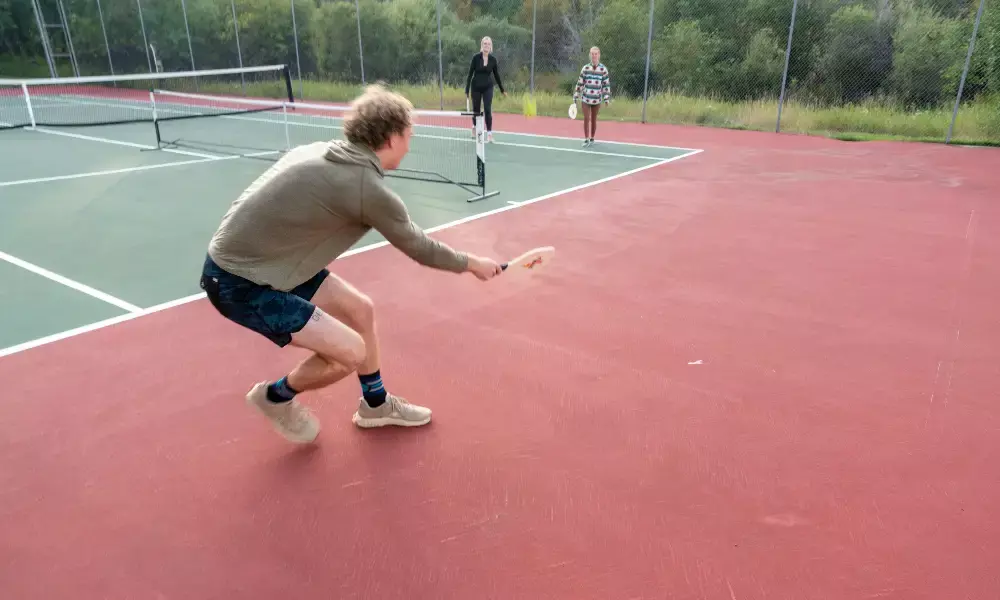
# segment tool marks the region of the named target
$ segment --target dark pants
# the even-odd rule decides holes
[[[487,131],[492,131],[492,108],[493,86],[491,85],[484,89],[473,88],[471,91],[472,106],[474,115],[480,114],[481,103],[484,110],[486,127]],[[473,123],[475,126],[475,116],[473,116]]]

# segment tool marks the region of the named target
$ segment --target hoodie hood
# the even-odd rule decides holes
[[[328,142],[325,154],[325,159],[333,163],[358,165],[374,169],[380,176],[384,176],[384,171],[377,155],[370,149],[365,146],[359,144],[355,144],[345,140],[333,140]]]

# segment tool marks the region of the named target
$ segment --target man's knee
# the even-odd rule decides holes
[[[375,312],[374,304],[370,297],[338,278],[331,276],[321,289],[322,296],[314,298],[316,305],[331,314],[341,316],[354,328],[360,332],[370,332],[374,326]]]
[[[365,343],[361,335],[355,330],[326,313],[323,308],[316,306],[306,325],[292,335],[292,341],[295,345],[303,347],[313,351],[329,363],[338,363],[352,370],[357,368],[366,360],[367,352]]]
[[[355,343],[351,344],[344,355],[343,363],[345,367],[351,371],[357,370],[367,357],[367,350],[364,341],[359,336]],[[335,364],[341,362],[334,357],[330,357]]]
[[[352,317],[357,324],[364,330],[370,330],[374,327],[375,313],[375,309],[374,304],[370,297],[363,293],[359,293],[354,304]]]

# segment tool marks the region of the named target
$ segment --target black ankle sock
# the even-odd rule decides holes
[[[361,385],[363,396],[369,406],[373,407],[377,407],[383,404],[386,400],[387,394],[380,376],[380,372],[378,369],[376,372],[366,375],[359,373],[359,378]]]
[[[287,376],[268,386],[267,391],[267,399],[273,403],[280,403],[287,402],[293,399],[298,392],[288,385]]]

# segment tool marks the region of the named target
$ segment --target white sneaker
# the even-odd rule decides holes
[[[494,141],[493,134],[492,132],[488,132],[487,137],[487,141],[488,143],[492,143]]]
[[[388,394],[385,402],[380,406],[373,408],[369,406],[362,396],[360,400],[358,409],[354,414],[352,420],[357,427],[368,428],[381,427],[386,425],[407,426],[421,426],[430,422],[432,411],[428,408],[418,406],[410,403],[400,397]]]
[[[280,403],[273,403],[268,400],[266,394],[268,382],[261,382],[256,384],[246,396],[247,404],[258,409],[272,424],[277,431],[290,441],[298,443],[309,443],[315,440],[318,435],[320,428],[319,420],[304,406],[296,400]]]

